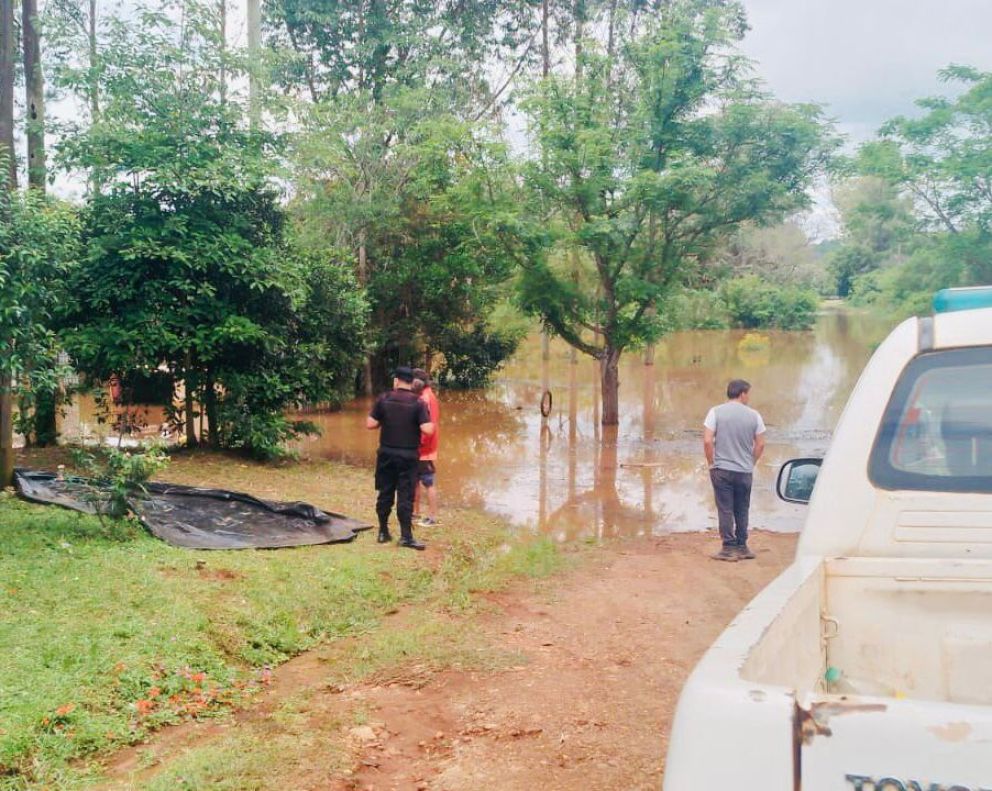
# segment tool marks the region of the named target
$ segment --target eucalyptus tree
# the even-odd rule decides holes
[[[737,3],[675,0],[624,28],[630,35],[583,38],[574,75],[554,75],[533,85],[522,103],[536,148],[525,173],[537,214],[551,209],[555,218],[555,250],[525,262],[520,280],[522,304],[569,344],[600,361],[604,425],[618,423],[618,363],[625,350],[654,342],[666,328],[665,298],[690,268],[743,223],[774,221],[808,204],[807,190],[829,154],[832,142],[815,106],[781,104],[762,93],[749,77],[745,60],[733,50],[747,29],[742,10]],[[581,267],[563,266],[560,251],[577,250]]]

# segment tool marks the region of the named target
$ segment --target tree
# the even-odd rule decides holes
[[[877,270],[898,265],[905,260],[916,244],[915,235],[918,223],[914,215],[912,201],[903,195],[898,187],[879,177],[864,176],[846,180],[834,190],[834,202],[841,214],[842,228],[840,243],[829,255],[829,267],[835,280],[836,293],[843,298],[850,295],[859,277]]]
[[[861,146],[854,163],[861,178],[854,188],[860,199],[853,208],[844,212],[844,242],[831,258],[842,294],[847,283],[854,301],[875,304],[902,314],[928,312],[933,293],[943,287],[987,284],[992,281],[992,139],[992,112],[988,98],[992,89],[992,74],[957,65],[941,72],[941,79],[961,87],[955,98],[933,97],[916,102],[922,113],[915,118],[897,117],[882,125],[878,139]]]
[[[511,177],[506,150],[482,125],[462,121],[431,102],[426,92],[390,87],[385,94],[393,110],[388,112],[360,96],[316,107],[311,129],[296,149],[298,195],[292,209],[301,243],[314,251],[332,247],[353,251],[350,255],[369,297],[373,322],[367,382],[382,387],[395,364],[417,360],[429,369],[434,356],[455,358],[479,351],[489,373],[516,348],[516,336],[489,327],[487,319],[512,269],[512,259],[496,236],[500,217],[512,212]],[[391,129],[397,138],[383,148]],[[392,94],[398,90],[406,94],[402,100]],[[452,377],[464,385],[464,377]]]
[[[498,283],[507,277],[506,254],[479,241],[489,233],[488,215],[479,208],[487,201],[499,204],[498,190],[468,193],[464,185],[478,182],[469,170],[484,159],[491,186],[503,187],[506,179],[491,172],[499,157],[480,156],[493,136],[483,121],[506,96],[507,80],[492,87],[485,64],[498,53],[514,52],[516,64],[536,56],[538,26],[521,26],[521,20],[534,21],[533,3],[461,2],[426,3],[421,0],[296,1],[268,5],[266,21],[270,46],[291,52],[276,71],[275,82],[308,100],[299,110],[307,126],[296,148],[297,180],[300,191],[294,209],[302,237],[319,250],[329,238],[337,248],[349,250],[358,281],[369,293],[373,326],[363,379],[366,394],[386,382],[389,368],[405,356],[428,356],[449,349],[486,348],[489,360],[494,349],[512,350],[514,344],[480,342],[476,332],[493,341],[484,319]],[[464,207],[450,198],[461,190],[468,202]]]
[[[63,142],[59,155],[67,166],[103,173],[100,190],[90,196],[85,217],[86,256],[69,283],[73,299],[63,315],[65,345],[81,370],[97,378],[137,371],[165,370],[186,398],[181,416],[189,446],[199,443],[194,419],[197,409],[206,412],[212,446],[239,448],[263,457],[278,454],[280,443],[301,428],[284,418],[285,409],[303,402],[333,400],[353,377],[353,351],[361,346],[365,304],[349,273],[332,259],[303,256],[288,243],[272,165],[279,160],[278,140],[249,124],[246,98],[220,89],[221,74],[236,63],[219,48],[216,20],[191,5],[180,26],[166,15],[145,11],[136,22],[111,20],[111,34],[101,56],[101,122]]]
[[[0,0],[0,226],[8,226],[11,221],[11,194],[16,190],[17,176],[14,142],[14,85],[16,50],[13,29],[13,9],[12,0]],[[12,484],[14,463],[13,442],[13,380],[9,371],[4,370],[0,372],[0,487]]]
[[[53,312],[62,299],[64,281],[72,270],[78,255],[79,227],[77,214],[71,206],[48,198],[38,190],[10,193],[5,209],[6,217],[0,227],[0,376],[12,398],[18,397],[23,424],[38,393],[50,393],[56,388],[60,371],[57,365],[58,344],[53,329]],[[7,432],[3,446],[5,469],[4,485],[9,485],[12,463],[11,422],[6,422],[4,427]]]
[[[807,188],[832,147],[816,106],[786,106],[769,100],[748,80],[743,62],[731,49],[744,33],[743,12],[735,2],[673,2],[643,22],[644,30],[610,54],[607,45],[586,39],[574,80],[553,76],[530,89],[523,104],[538,151],[528,164],[527,181],[539,205],[553,207],[558,219],[555,250],[577,249],[584,264],[578,280],[560,264],[561,256],[553,253],[524,263],[521,280],[521,303],[568,343],[600,361],[604,424],[618,423],[618,363],[624,350],[655,341],[665,327],[664,298],[686,273],[742,223],[775,221],[807,204]]]

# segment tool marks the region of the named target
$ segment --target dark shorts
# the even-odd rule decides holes
[[[420,482],[424,487],[429,488],[435,486],[436,471],[436,467],[434,462],[430,460],[422,460],[418,462],[418,478]]]

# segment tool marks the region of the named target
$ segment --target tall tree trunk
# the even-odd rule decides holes
[[[13,410],[12,381],[10,375],[3,372],[0,376],[0,487],[6,487],[13,484],[14,457],[13,440]]]
[[[359,259],[358,264],[358,278],[359,284],[363,289],[367,286],[368,278],[367,249],[365,231],[360,232],[358,255]],[[363,387],[365,395],[370,396],[374,395],[374,385],[372,369],[372,355],[368,353],[364,356],[363,369]]]
[[[549,15],[548,0],[542,0],[542,77],[546,79],[549,75],[550,69],[549,28]],[[543,361],[548,361],[550,358],[550,334],[547,328],[542,328],[541,341],[541,356]],[[547,391],[547,384],[543,389]]]
[[[619,362],[622,351],[607,344],[600,359],[602,403],[602,425],[607,426],[619,425]]]
[[[6,179],[8,191],[17,187],[17,173],[14,143],[14,83],[17,46],[14,36],[13,15],[13,0],[0,0],[0,156],[8,158]]]
[[[548,0],[542,0],[542,77],[547,78],[550,71],[549,23],[549,9]]]
[[[46,161],[44,135],[45,131],[44,92],[44,84],[41,57],[40,34],[38,22],[37,0],[23,0],[22,5],[23,58],[25,77],[26,134],[28,157],[28,184],[32,187],[44,190],[46,181]]]
[[[27,176],[29,187],[45,192],[47,175],[45,139],[44,79],[42,65],[40,31],[38,24],[37,0],[22,0],[22,44],[25,79],[25,134],[27,142]],[[49,389],[38,389],[34,406],[34,441],[37,446],[42,447],[55,444],[57,436],[56,414],[57,386]]]
[[[260,80],[261,13],[261,5],[260,0],[247,0],[247,31],[249,58],[249,116],[252,129],[257,129],[260,124],[261,115]]]
[[[97,18],[97,0],[89,0],[88,35],[89,72],[89,97],[91,117],[91,123],[96,123],[100,117],[99,86],[99,79],[97,71],[98,61]]]
[[[87,88],[91,125],[97,124],[101,118],[99,84],[98,61],[98,37],[97,0],[89,0],[89,10],[87,22],[88,39],[87,43],[88,53],[88,71]],[[101,177],[96,167],[93,167],[89,175],[89,188],[91,195],[99,192],[101,184]]]
[[[221,446],[221,441],[217,411],[216,387],[212,375],[208,375],[207,381],[205,385],[205,394],[204,403],[207,425],[207,429],[210,447],[215,450],[219,450]]]
[[[227,0],[219,0],[219,28],[218,33],[220,41],[221,61],[221,65],[219,77],[219,87],[221,103],[226,103],[227,95],[226,76],[226,65],[225,61],[227,49],[226,45],[227,39]]]
[[[13,36],[13,9],[12,0],[0,0],[0,164],[3,158],[7,159],[5,171],[0,177],[0,222],[9,222],[10,206],[10,194],[16,187],[17,174],[13,138],[13,111],[15,58],[16,46]],[[14,454],[13,445],[13,381],[5,361],[0,358],[0,486],[6,487],[13,483]]]
[[[187,351],[185,361],[185,369],[183,374],[184,390],[184,407],[186,446],[190,448],[198,446],[198,442],[196,433],[194,413],[194,396],[196,384],[193,380],[191,354]]]

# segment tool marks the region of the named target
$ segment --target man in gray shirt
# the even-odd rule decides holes
[[[712,557],[719,560],[734,561],[756,557],[747,546],[749,508],[754,466],[762,454],[765,446],[764,435],[766,428],[760,414],[749,406],[750,383],[736,379],[729,382],[727,392],[728,401],[709,410],[704,422],[704,451],[714,491],[719,520],[719,529],[723,545],[720,551]]]

